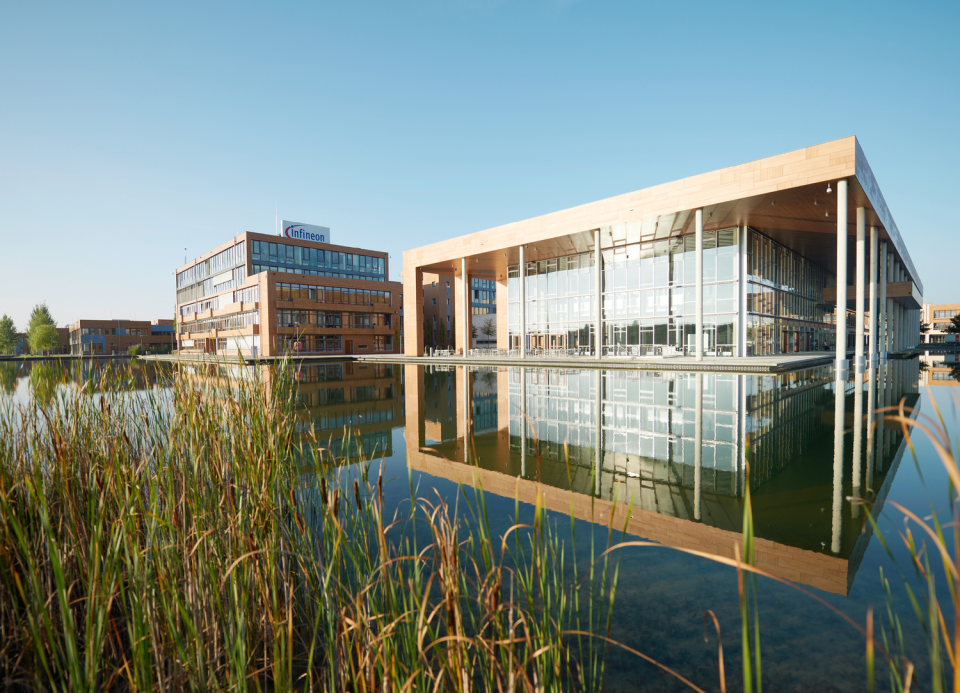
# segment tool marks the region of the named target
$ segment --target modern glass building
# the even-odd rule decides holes
[[[857,140],[849,137],[417,248],[404,253],[403,281],[410,306],[422,305],[423,272],[454,275],[456,347],[461,349],[474,312],[464,288],[479,278],[495,283],[498,303],[508,307],[498,312],[497,347],[507,355],[616,357],[691,356],[696,358],[770,356],[809,352],[833,352],[845,362],[848,348],[877,362],[882,354],[917,345],[922,284]],[[406,334],[423,336],[422,311],[405,310]],[[405,342],[406,355],[423,355],[423,343],[412,337]]]

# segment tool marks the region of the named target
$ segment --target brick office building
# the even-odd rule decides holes
[[[329,228],[283,222],[284,236],[245,232],[181,267],[176,272],[179,349],[184,353],[201,353],[252,357],[290,354],[351,354],[394,353],[400,350],[402,284],[389,281],[389,256],[384,252],[330,244]]]
[[[923,342],[932,344],[943,343],[954,318],[960,314],[960,303],[948,304],[940,304],[924,303],[922,307],[922,320],[928,327],[927,333],[923,335]]]
[[[133,347],[147,349],[172,350],[175,345],[173,319],[161,319],[149,321],[114,319],[102,320],[81,319],[71,324],[65,331],[68,331],[69,349],[67,353],[75,355],[100,355],[123,354]]]

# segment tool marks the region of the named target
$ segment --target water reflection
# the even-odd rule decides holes
[[[26,404],[32,399],[42,405],[49,405],[59,388],[84,388],[104,377],[113,379],[125,389],[139,391],[153,388],[169,377],[170,368],[164,364],[126,359],[65,361],[58,359],[24,361],[16,360],[0,361],[0,393],[21,404]]]
[[[533,503],[539,494],[546,507],[598,522],[607,522],[614,503],[634,502],[628,532],[664,543],[730,556],[741,532],[748,463],[759,564],[774,574],[836,593],[847,594],[872,534],[862,506],[850,502],[850,496],[884,500],[904,451],[901,427],[881,418],[871,427],[877,409],[904,400],[908,408],[918,406],[918,369],[916,360],[894,360],[858,379],[837,380],[830,366],[773,376],[730,373],[690,373],[613,370],[505,368],[501,370],[405,366],[407,420],[420,422],[417,435],[407,434],[407,463],[429,474],[470,483],[478,480],[488,492]]]
[[[839,594],[848,594],[872,534],[863,508],[848,498],[885,499],[905,449],[901,427],[876,411],[905,399],[906,407],[918,407],[919,361],[892,360],[866,375],[838,381],[830,366],[780,375],[658,372],[627,370],[439,367],[395,364],[333,363],[303,365],[296,370],[298,431],[304,444],[316,440],[346,462],[357,459],[361,448],[366,456],[406,457],[408,466],[437,477],[470,483],[480,481],[488,492],[546,506],[587,520],[607,524],[615,503],[632,503],[629,533],[665,543],[731,557],[740,538],[748,466],[759,565],[774,574]],[[55,362],[27,364],[0,363],[0,387],[17,401],[44,397],[45,382],[76,388],[107,374],[124,372],[133,389],[155,387],[171,369],[146,363],[123,364],[87,361],[67,367]],[[275,378],[275,371],[236,366],[184,365],[176,368],[184,380],[235,382],[237,378]],[[394,449],[395,429],[404,429],[406,450]]]

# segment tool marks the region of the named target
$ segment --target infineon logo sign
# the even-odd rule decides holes
[[[307,224],[302,224],[283,220],[282,224],[284,236],[293,239],[325,243],[330,243],[330,228]]]

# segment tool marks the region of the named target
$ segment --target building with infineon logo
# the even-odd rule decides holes
[[[321,243],[331,243],[330,232],[330,228],[319,226],[292,222],[284,220],[282,223],[284,237],[296,240],[303,240]]]
[[[505,355],[607,358],[687,356],[695,359],[786,355],[801,352],[833,352],[841,372],[878,364],[887,352],[904,351],[918,344],[923,284],[857,138],[849,137],[733,166],[407,250],[403,262],[407,356],[424,354],[424,275],[452,275],[456,349],[468,348],[476,317],[471,309],[471,280],[480,278],[496,282],[497,349]]]
[[[177,339],[181,353],[200,353],[253,358],[288,354],[298,355],[391,353],[400,350],[402,288],[399,282],[389,282],[389,256],[383,252],[330,244],[330,228],[283,220],[279,236],[246,232],[176,269]]]

